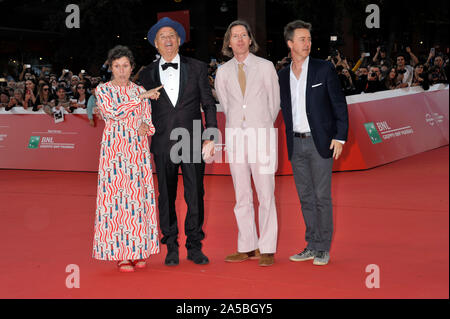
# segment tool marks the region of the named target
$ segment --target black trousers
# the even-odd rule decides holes
[[[156,167],[159,195],[158,200],[159,218],[160,226],[163,237],[161,240],[162,244],[166,244],[169,246],[178,246],[178,225],[175,204],[177,193],[179,167],[181,167],[184,189],[184,196],[187,206],[187,212],[185,221],[186,247],[188,250],[193,249],[201,249],[202,246],[201,241],[204,239],[205,235],[202,229],[204,221],[204,187],[203,180],[205,167],[205,163],[184,163],[174,164],[171,160],[169,154],[162,154],[158,155],[154,154],[154,160]]]

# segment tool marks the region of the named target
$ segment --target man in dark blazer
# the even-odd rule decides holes
[[[152,120],[156,130],[151,142],[151,149],[156,167],[159,193],[158,203],[160,228],[163,236],[161,242],[167,245],[168,252],[165,261],[166,265],[170,266],[179,265],[179,252],[177,218],[175,203],[177,193],[178,173],[180,166],[183,178],[185,200],[188,208],[185,222],[186,246],[188,253],[187,258],[197,264],[207,264],[210,260],[202,253],[202,241],[205,235],[202,229],[204,220],[204,188],[203,181],[205,165],[202,155],[208,149],[208,156],[213,155],[214,145],[212,140],[202,141],[203,126],[201,108],[205,116],[206,128],[217,128],[216,107],[208,80],[207,65],[200,61],[178,55],[179,47],[185,40],[185,30],[181,24],[168,18],[162,18],[150,30],[148,34],[148,41],[156,47],[161,57],[142,70],[139,77],[139,81],[147,90],[163,85],[159,99],[151,102],[152,110]]]
[[[332,64],[326,61],[314,59],[309,57],[311,49],[311,24],[298,20],[288,24],[285,28],[285,40],[291,52],[292,61],[290,65],[279,71],[281,107],[285,123],[287,140],[288,155],[292,165],[294,177],[306,228],[305,238],[308,246],[301,252],[291,257],[291,261],[300,261],[313,260],[315,265],[327,265],[330,257],[329,253],[333,234],[333,221],[331,191],[331,182],[333,159],[339,159],[348,134],[348,115],[346,99],[342,92],[338,77]]]

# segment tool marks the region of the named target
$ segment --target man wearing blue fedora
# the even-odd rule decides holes
[[[147,90],[163,85],[159,99],[151,101],[152,113],[152,118],[156,131],[151,142],[151,149],[156,167],[159,193],[158,204],[160,225],[163,237],[160,242],[167,245],[167,255],[164,263],[169,266],[179,265],[179,252],[177,218],[175,203],[177,193],[178,173],[180,167],[182,172],[184,188],[184,195],[187,206],[187,212],[185,221],[186,247],[188,252],[187,258],[197,264],[206,264],[210,262],[202,251],[202,241],[205,235],[202,229],[204,220],[204,188],[203,181],[205,165],[202,155],[202,151],[211,150],[208,156],[214,155],[213,141],[208,140],[203,142],[201,134],[194,134],[194,127],[200,123],[202,134],[205,129],[202,119],[201,107],[204,112],[206,128],[217,128],[216,105],[208,82],[207,67],[206,63],[179,55],[179,47],[185,42],[186,34],[182,24],[164,16],[148,31],[148,40],[158,51],[161,57],[149,65],[140,73],[139,81]],[[190,137],[186,140],[186,135],[180,133],[188,132]],[[180,142],[183,147],[179,148]]]

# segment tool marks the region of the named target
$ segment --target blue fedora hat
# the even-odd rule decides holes
[[[180,45],[181,45],[185,42],[186,36],[185,30],[184,28],[180,23],[173,20],[167,17],[163,17],[154,25],[149,30],[147,38],[151,45],[155,46],[154,40],[155,42],[156,35],[159,30],[164,27],[170,27],[174,29],[178,34],[180,38]]]

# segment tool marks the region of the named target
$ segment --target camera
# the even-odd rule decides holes
[[[398,70],[398,72],[397,70],[398,74],[405,74],[406,73],[406,69],[402,69],[404,70]]]
[[[374,72],[373,72],[371,73],[370,74],[371,77],[375,77],[378,75]]]

